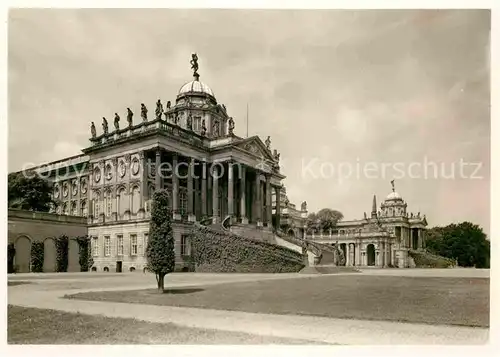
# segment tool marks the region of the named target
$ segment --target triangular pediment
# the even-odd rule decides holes
[[[271,152],[266,147],[266,146],[258,136],[254,136],[238,142],[235,146],[256,156],[262,158],[273,161],[274,162],[275,160]]]

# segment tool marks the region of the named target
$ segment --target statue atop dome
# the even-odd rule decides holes
[[[91,134],[92,138],[96,138],[96,130],[94,122],[91,122]]]
[[[304,200],[301,204],[301,211],[307,211],[307,202],[305,201]]]
[[[192,56],[192,60],[190,61],[191,67],[191,68],[193,71],[193,76],[197,82],[199,79],[199,75],[197,72],[199,68],[198,63],[198,57],[196,53],[193,53]]]
[[[105,117],[103,117],[103,122],[102,124],[104,135],[107,135],[108,133],[108,123]]]
[[[115,112],[114,122],[115,130],[119,131],[117,130],[119,130],[119,126],[120,116],[116,113]]]
[[[392,191],[395,192],[395,182],[394,178],[391,182],[392,187]]]
[[[156,104],[156,111],[155,109],[156,120],[161,119],[163,112],[163,106],[160,99],[159,98]]]
[[[129,109],[131,108],[127,108],[127,118],[128,126],[131,127],[132,127],[133,123],[133,112]]]
[[[141,103],[141,116],[143,120],[143,122],[147,122],[147,113],[148,111],[144,103]]]

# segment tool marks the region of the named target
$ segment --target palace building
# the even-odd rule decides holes
[[[279,168],[279,154],[271,149],[270,137],[264,142],[257,136],[242,138],[234,134],[235,124],[224,104],[219,103],[212,89],[201,81],[198,72],[198,57],[194,54],[192,59],[193,79],[181,86],[173,104],[169,101],[164,105],[159,99],[152,117],[145,104],[141,104],[140,115],[138,121],[131,109],[127,108],[125,126],[119,114],[115,114],[113,127],[109,128],[107,119],[103,118],[101,133],[97,133],[95,123],[91,124],[90,145],[83,149],[83,154],[38,167],[37,171],[50,179],[54,186],[53,196],[59,203],[54,213],[87,217],[88,233],[92,240],[94,271],[125,271],[142,270],[146,264],[145,249],[148,239],[151,200],[155,191],[165,189],[170,195],[177,259],[176,266],[178,270],[190,270],[190,249],[188,236],[191,223],[209,219],[216,223],[229,216],[234,225],[257,228],[262,232],[271,232],[273,223],[280,227],[280,201],[283,176]]]
[[[365,213],[363,219],[348,221],[341,221],[337,223],[337,229],[328,234],[314,235],[307,236],[307,239],[324,244],[336,244],[343,251],[345,258],[345,265],[352,266],[368,266],[387,267],[391,266],[405,268],[413,266],[409,251],[423,249],[425,245],[425,237],[427,222],[425,215],[421,216],[420,212],[416,214],[407,212],[407,204],[395,190],[393,179],[392,184],[392,190],[377,211],[376,195],[373,199],[372,208],[370,218]]]
[[[409,250],[424,248],[426,219],[406,212],[407,205],[394,189],[377,211],[375,196],[371,216],[359,220],[338,222],[338,231],[313,235],[306,235],[307,203],[302,202],[300,209],[288,201],[279,164],[280,154],[272,148],[270,136],[264,141],[258,136],[243,138],[235,134],[235,122],[224,105],[217,100],[213,90],[199,79],[197,54],[192,54],[193,79],[181,86],[173,102],[158,99],[152,116],[143,102],[137,115],[129,108],[124,109],[124,121],[116,112],[111,129],[106,118],[102,119],[102,131],[98,134],[95,123],[91,122],[91,137],[82,154],[39,166],[33,169],[53,184],[53,198],[57,203],[51,213],[32,215],[35,222],[30,223],[29,214],[9,210],[9,240],[17,250],[15,260],[20,272],[30,271],[30,248],[33,241],[43,241],[46,251],[43,271],[54,271],[54,239],[49,238],[65,228],[82,234],[84,229],[90,238],[94,271],[136,271],[145,269],[151,205],[154,192],[163,189],[169,193],[176,255],[176,271],[193,271],[189,238],[193,222],[224,223],[233,234],[284,246],[303,254],[307,250],[309,264],[340,263],[351,266],[410,267]],[[78,271],[78,248],[73,241],[70,245],[70,269]],[[344,258],[338,260],[342,250]],[[335,262],[329,258],[334,254]]]

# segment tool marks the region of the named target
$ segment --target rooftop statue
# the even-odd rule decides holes
[[[307,211],[307,202],[305,201],[303,201],[301,205],[301,211]]]
[[[147,122],[147,115],[148,111],[146,107],[142,102],[141,105],[141,117],[143,120],[143,122]]]
[[[119,129],[119,126],[120,116],[116,113],[115,112],[114,123],[115,128],[118,132]]]
[[[193,75],[198,81],[199,75],[197,72],[199,68],[198,63],[198,57],[196,53],[193,53],[192,56],[192,60],[190,61],[191,67],[191,68],[193,71]]]
[[[96,130],[94,122],[91,122],[91,134],[92,138],[96,138]]]
[[[128,126],[131,127],[133,126],[133,112],[129,109],[131,108],[127,108],[127,118]]]
[[[163,106],[160,99],[159,98],[156,104],[156,109],[155,111],[156,119],[161,119],[163,112]]]
[[[166,108],[169,109],[170,109],[171,105],[171,102],[169,101],[167,101]]]
[[[271,141],[270,136],[268,136],[265,141],[266,148],[269,150],[271,150]]]
[[[215,120],[212,127],[212,135],[215,136],[219,136],[219,121]]]
[[[234,131],[235,125],[234,121],[232,117],[230,117],[228,123],[228,132],[230,136],[234,135]]]
[[[276,151],[275,150],[274,157],[275,161],[279,162],[280,158],[280,153],[279,153]]]
[[[103,117],[103,122],[102,124],[104,135],[107,135],[108,133],[108,123],[105,117]]]

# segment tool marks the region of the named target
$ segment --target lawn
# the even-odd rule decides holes
[[[132,319],[114,318],[62,312],[53,310],[26,308],[9,305],[7,332],[9,344],[316,344],[312,342],[272,337],[258,336],[243,333],[229,332],[184,327],[173,324],[151,323]]]
[[[489,327],[489,279],[477,278],[435,278],[344,275],[342,276],[326,276],[310,278],[274,280],[202,286],[167,290],[164,294],[159,294],[154,290],[118,291],[79,293],[68,297],[77,299],[188,307],[193,307],[262,313],[309,315],[339,318],[348,318],[370,320],[384,320],[419,323],[462,325]],[[168,287],[168,275],[166,281]]]

